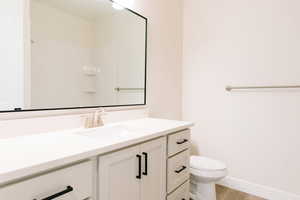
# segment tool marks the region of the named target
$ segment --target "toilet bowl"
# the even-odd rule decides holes
[[[219,161],[214,160],[206,157],[198,156],[191,156],[190,162],[191,182],[191,199],[196,200],[216,200],[216,196],[215,183],[220,180],[227,176],[227,168],[225,164]]]

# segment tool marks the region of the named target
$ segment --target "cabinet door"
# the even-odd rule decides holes
[[[139,172],[138,167],[138,160],[137,156],[140,152],[139,146],[135,146],[130,148],[112,153],[104,156],[100,156],[99,161],[99,200],[122,200],[120,199],[129,200],[140,200],[140,185],[141,179],[136,179]]]
[[[159,138],[161,139],[154,140],[141,145],[142,165],[142,171],[143,177],[142,175],[141,190],[141,200],[165,200],[166,196],[166,138]]]

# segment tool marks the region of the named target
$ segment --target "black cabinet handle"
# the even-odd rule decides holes
[[[138,159],[138,175],[136,177],[137,179],[141,179],[141,161],[142,163],[141,158],[142,158],[141,155],[136,155],[136,156]]]
[[[73,187],[69,186],[66,186],[68,187],[64,190],[48,197],[41,199],[42,200],[52,200],[59,197],[64,195],[74,190]],[[36,200],[38,199],[33,199]]]
[[[144,170],[143,175],[147,176],[148,174],[148,154],[144,152],[142,154],[144,155],[145,161],[145,172]]]
[[[186,139],[182,140],[184,141],[178,141],[177,144],[180,144],[178,145],[183,144],[189,141]]]
[[[175,172],[179,174],[180,173],[186,169],[188,167],[184,166],[181,166],[183,167],[179,170],[175,170]]]

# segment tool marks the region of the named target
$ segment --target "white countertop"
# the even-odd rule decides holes
[[[0,139],[0,185],[45,171],[89,158],[122,148],[149,140],[191,127],[194,123],[179,121],[167,120],[148,118],[134,120],[112,124],[93,129],[76,129],[65,131],[38,134],[34,135],[4,139]]]

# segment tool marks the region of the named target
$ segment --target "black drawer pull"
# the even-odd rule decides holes
[[[142,159],[141,155],[136,155],[136,156],[138,159],[138,175],[136,177],[137,179],[141,179],[141,161],[142,163],[141,159]]]
[[[186,139],[182,140],[184,141],[178,141],[177,144],[180,144],[178,145],[183,144],[189,141]]]
[[[145,159],[145,172],[144,170],[143,175],[147,176],[148,174],[148,154],[144,152],[142,154],[144,155]]]
[[[175,172],[179,174],[180,173],[186,169],[188,167],[184,166],[181,166],[183,167],[179,170],[175,170]]]
[[[52,200],[59,197],[64,195],[74,190],[73,187],[69,186],[66,186],[68,187],[64,190],[48,197],[41,199],[42,200]],[[33,199],[36,200],[38,199]]]

